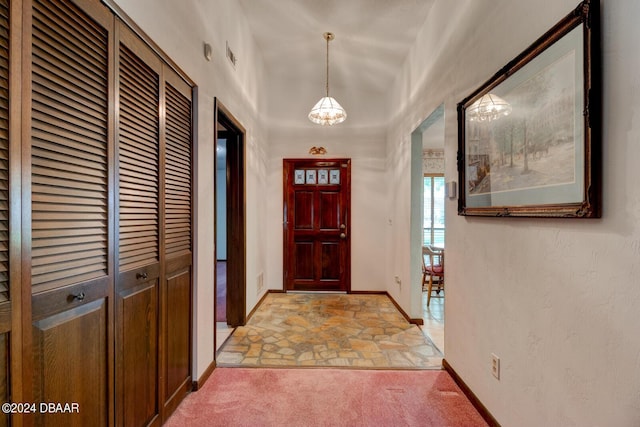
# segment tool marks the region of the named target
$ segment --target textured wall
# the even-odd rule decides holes
[[[640,335],[637,322],[640,303],[640,199],[640,167],[640,52],[636,46],[640,31],[636,21],[640,13],[640,3],[633,0],[603,1],[604,119],[604,218],[593,220],[467,218],[456,216],[457,200],[447,200],[447,240],[448,268],[445,321],[446,358],[503,426],[640,426]],[[447,181],[457,180],[456,162],[457,140],[456,105],[577,5],[577,0],[543,0],[532,2],[501,0],[437,1],[392,92],[394,100],[391,110],[398,113],[388,131],[388,171],[392,201],[388,215],[397,226],[389,244],[388,283],[394,271],[408,272],[409,246],[409,185],[410,153],[409,134],[443,101],[445,108],[445,171]],[[502,374],[498,382],[490,373],[491,352],[500,355]],[[414,305],[409,292],[396,292],[397,298],[406,309]]]

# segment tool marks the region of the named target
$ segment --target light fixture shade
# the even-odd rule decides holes
[[[484,95],[470,106],[467,110],[467,115],[471,121],[492,121],[504,116],[511,114],[512,108],[508,102],[494,94],[489,93]]]
[[[312,109],[308,116],[309,120],[317,124],[324,125],[334,125],[343,122],[347,116],[346,112],[338,102],[332,97],[327,96],[320,99]]]

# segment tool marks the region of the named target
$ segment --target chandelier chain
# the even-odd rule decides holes
[[[328,35],[326,38],[327,47],[326,48],[326,95],[328,98],[329,94],[329,44],[330,38]]]

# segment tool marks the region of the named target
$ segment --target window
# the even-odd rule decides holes
[[[445,183],[444,176],[440,174],[429,174],[424,176],[424,208],[423,231],[423,245],[435,245],[440,247],[444,247],[445,224]]]

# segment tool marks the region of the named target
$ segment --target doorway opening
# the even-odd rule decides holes
[[[445,169],[444,146],[445,140],[444,123],[444,105],[439,105],[416,129],[412,134],[412,177],[412,248],[412,270],[423,272],[423,256],[427,265],[431,261],[422,248],[429,247],[428,254],[435,250],[444,254],[445,248]],[[445,289],[434,285],[430,296],[422,273],[416,281],[416,294],[420,303],[423,321],[422,330],[444,355],[444,319]],[[438,277],[438,283],[444,283],[444,279]]]
[[[246,318],[246,251],[245,228],[245,130],[224,106],[216,98],[215,103],[215,207],[215,234],[216,238],[215,251],[215,291],[216,349],[217,351],[236,326],[244,325]]]

